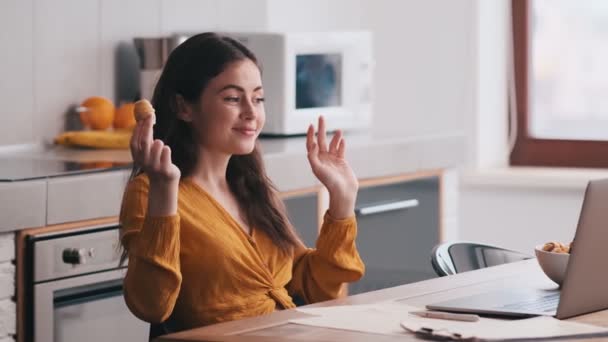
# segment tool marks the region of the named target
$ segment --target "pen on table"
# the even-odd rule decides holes
[[[450,320],[461,321],[471,322],[475,322],[479,320],[479,316],[474,314],[465,314],[451,313],[435,311],[413,311],[409,313],[420,317],[431,318]]]

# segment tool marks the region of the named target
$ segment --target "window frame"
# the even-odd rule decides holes
[[[513,55],[515,78],[515,90],[517,111],[516,115],[517,121],[517,133],[514,146],[510,156],[510,164],[516,166],[580,167],[599,168],[608,168],[608,141],[574,140],[540,139],[531,137],[528,127],[529,108],[528,101],[528,72],[529,66],[528,53],[530,40],[529,35],[529,20],[531,0],[512,0]]]

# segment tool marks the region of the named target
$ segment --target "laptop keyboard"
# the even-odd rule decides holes
[[[524,301],[505,305],[501,307],[503,309],[520,311],[522,310],[526,311],[547,312],[552,311],[556,309],[559,302],[560,294],[559,292],[555,292],[550,294],[536,298],[532,300]]]

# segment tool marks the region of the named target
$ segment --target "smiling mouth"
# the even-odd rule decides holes
[[[253,136],[256,134],[257,130],[253,129],[235,128],[232,129],[236,131],[238,131],[237,132],[247,136]]]

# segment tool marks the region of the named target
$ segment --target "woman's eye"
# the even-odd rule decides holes
[[[258,103],[262,103],[266,100],[265,99],[264,97],[258,97],[260,98],[255,98],[255,102]]]
[[[229,102],[231,102],[238,103],[239,101],[239,97],[235,97],[231,96],[230,97],[226,97],[225,100]]]

